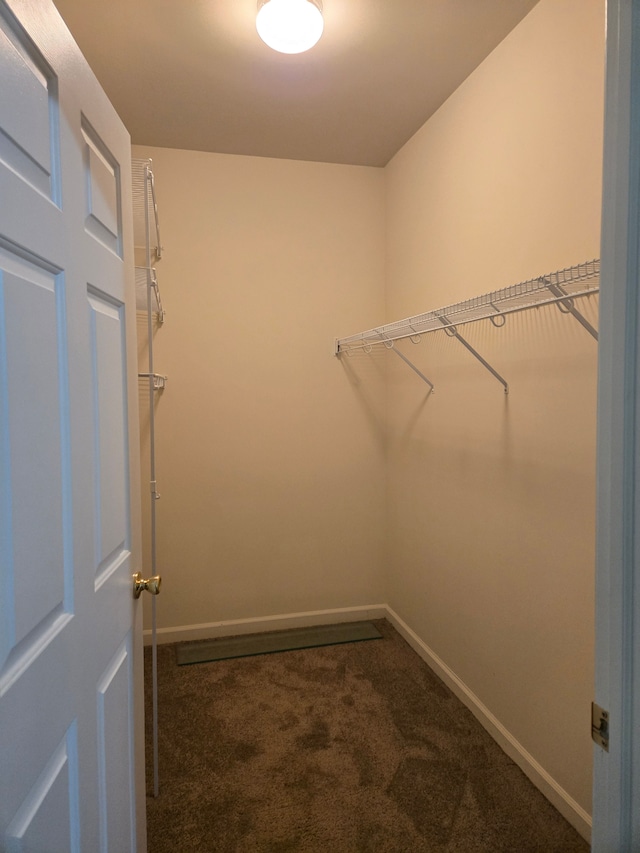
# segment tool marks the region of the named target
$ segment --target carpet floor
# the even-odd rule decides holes
[[[449,853],[587,853],[589,846],[494,742],[468,710],[384,619],[375,623],[384,639],[183,666],[176,665],[176,645],[158,647],[159,745],[160,797],[147,797],[148,853]],[[146,650],[147,780],[152,780],[150,698],[150,650]]]

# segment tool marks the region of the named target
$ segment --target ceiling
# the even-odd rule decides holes
[[[324,0],[325,31],[319,43],[305,54],[280,55],[263,44],[255,31],[256,0],[54,0],[60,12],[136,144],[238,154],[363,165],[383,166],[535,5],[538,0]]]

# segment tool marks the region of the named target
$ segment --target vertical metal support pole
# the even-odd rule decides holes
[[[152,291],[150,276],[151,258],[149,239],[149,193],[153,189],[151,172],[147,165],[145,172],[145,215],[147,286],[147,319],[149,382],[149,418],[150,440],[150,468],[151,490],[150,519],[151,554],[151,575],[156,576],[156,501],[158,496],[156,491],[154,397],[155,385],[154,373],[153,342]],[[153,773],[153,797],[159,796],[158,701],[157,653],[156,608],[156,596],[152,597],[152,707]]]

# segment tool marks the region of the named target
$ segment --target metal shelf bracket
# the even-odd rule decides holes
[[[391,350],[413,370],[429,387],[430,393],[435,391],[435,386],[400,350],[398,350],[393,341],[389,341],[385,344],[386,348]]]
[[[153,213],[153,223],[155,227],[156,244],[153,249],[156,259],[159,260],[162,258],[162,249],[158,213],[158,209],[156,197],[154,174],[150,164],[147,164],[145,168],[145,177],[151,198],[152,209]],[[146,229],[149,231],[149,224]]]
[[[552,282],[545,278],[540,279],[547,288],[558,300],[556,304],[561,313],[569,314],[575,318],[596,341],[598,341],[598,332],[593,326],[582,314],[575,306],[575,300],[558,284]]]
[[[503,385],[505,395],[509,393],[508,383],[460,334],[455,326],[446,318],[440,315],[439,319],[444,327],[445,333],[451,337],[455,337],[498,381]]]
[[[153,391],[162,391],[165,389],[166,383],[168,380],[168,376],[155,373],[138,373],[138,378],[143,378],[152,379],[153,387]]]

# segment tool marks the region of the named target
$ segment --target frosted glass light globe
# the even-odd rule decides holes
[[[259,0],[256,27],[260,38],[270,47],[279,52],[290,54],[300,53],[312,48],[318,41],[323,33],[322,0]]]

